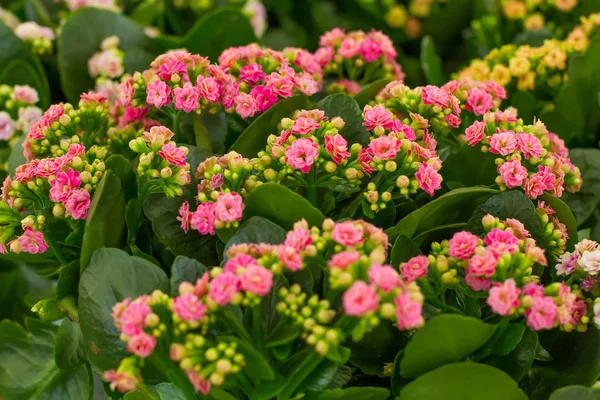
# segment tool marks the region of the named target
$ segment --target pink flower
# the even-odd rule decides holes
[[[360,260],[360,254],[356,251],[350,250],[352,251],[344,251],[333,255],[331,259],[328,264],[328,268],[335,268],[346,269],[346,268]]]
[[[394,160],[397,154],[401,147],[401,141],[397,139],[390,136],[381,136],[371,141],[367,149],[370,154],[374,157],[381,160]]]
[[[135,90],[132,85],[132,79],[130,79],[118,85],[118,102],[121,106],[125,107],[130,106],[132,100],[135,93]]]
[[[499,255],[505,252],[513,253],[514,251],[518,250],[518,239],[511,231],[507,230],[502,230],[497,228],[493,228],[485,237],[484,242],[486,244]]]
[[[517,288],[515,280],[511,278],[506,280],[503,284],[498,284],[492,287],[489,291],[489,296],[486,303],[491,307],[492,311],[502,316],[509,316],[513,310],[518,307],[520,303],[519,299],[520,289]]]
[[[201,98],[202,98],[209,102],[218,102],[220,96],[221,90],[221,86],[216,78],[210,77],[205,77],[202,75],[198,75],[196,83],[198,92]]]
[[[208,296],[213,301],[222,306],[224,306],[230,302],[232,297],[239,291],[241,284],[240,279],[234,274],[230,272],[223,272],[223,273],[214,278],[210,283],[210,287]]]
[[[183,76],[183,75],[187,76],[187,65],[183,62],[172,59],[167,59],[158,69],[157,74],[162,80],[167,81],[171,80],[173,75],[179,75]]]
[[[275,72],[274,72],[264,78],[267,83],[266,88],[275,95],[283,97],[289,97],[293,95],[294,82],[293,77],[288,75],[281,75]]]
[[[22,102],[28,104],[34,104],[39,101],[39,97],[37,91],[31,87],[26,85],[15,85],[13,88],[12,98],[18,102]]]
[[[538,173],[536,174],[540,175],[541,179],[542,180],[544,184],[545,190],[553,190],[556,179],[556,177],[553,172],[551,167],[543,166],[538,166]]]
[[[484,90],[476,88],[473,88],[468,91],[465,107],[466,111],[472,111],[476,115],[480,116],[492,109],[494,105],[492,96]]]
[[[215,233],[215,228],[214,224],[215,220],[215,203],[211,202],[206,202],[200,204],[195,212],[191,216],[190,224],[192,229],[197,230],[202,236],[207,234],[214,235]]]
[[[123,334],[130,336],[136,335],[142,332],[141,328],[145,326],[145,320],[147,315],[151,313],[151,309],[143,299],[140,301],[135,301],[129,304],[126,309],[122,313],[120,319]]]
[[[468,272],[476,276],[483,277],[490,277],[494,275],[496,267],[498,260],[497,256],[491,249],[486,249],[483,255],[474,255],[469,262]]]
[[[169,96],[171,91],[167,84],[162,81],[157,80],[149,83],[146,90],[147,96],[146,100],[149,105],[153,105],[158,108],[160,108],[163,106],[169,105],[171,100]]]
[[[209,380],[204,379],[199,376],[198,372],[192,369],[186,370],[186,373],[188,378],[192,384],[195,390],[200,392],[206,396],[209,394],[211,388],[211,384]]]
[[[301,92],[309,96],[313,95],[319,91],[319,83],[308,73],[300,73],[295,76],[295,87]]]
[[[381,48],[378,43],[370,38],[366,38],[362,43],[360,48],[360,52],[362,56],[366,62],[372,62],[380,58],[383,53]]]
[[[200,104],[198,103],[200,96],[198,89],[191,84],[190,82],[186,82],[182,88],[176,88],[172,91],[174,107],[178,110],[182,110],[189,113],[198,109]]]
[[[369,285],[362,281],[355,281],[352,285],[344,294],[342,298],[344,310],[347,315],[360,317],[370,312],[374,312],[378,310],[379,297],[376,293],[375,286]]]
[[[253,96],[249,94],[244,93],[240,93],[235,97],[234,102],[236,106],[236,111],[242,118],[246,119],[246,118],[254,116],[258,110],[258,106],[257,102]]]
[[[132,353],[140,357],[145,358],[149,356],[155,348],[156,344],[156,338],[143,332],[142,332],[130,338],[127,344],[127,350]]]
[[[397,326],[399,330],[408,330],[415,329],[421,326],[424,322],[422,315],[422,305],[410,298],[410,294],[405,292],[397,296],[394,301],[396,309]]]
[[[204,319],[207,309],[206,305],[201,302],[196,295],[192,294],[184,294],[186,295],[179,296],[173,299],[173,305],[172,309],[181,319],[185,321],[192,322],[198,321]]]
[[[216,219],[225,223],[239,221],[242,219],[242,214],[245,207],[242,197],[238,193],[234,192],[226,193],[220,192],[214,207]]]
[[[544,294],[544,288],[542,285],[534,283],[528,283],[523,287],[522,294],[525,296],[538,297],[542,297]]]
[[[499,165],[497,168],[497,170],[500,175],[501,181],[505,184],[507,188],[512,188],[522,186],[527,178],[528,174],[527,169],[521,165],[520,161],[516,160],[511,160]]]
[[[295,169],[300,170],[304,173],[308,173],[318,156],[318,144],[312,140],[307,138],[301,138],[294,141],[291,145],[287,147],[285,152],[286,156],[286,163]]]
[[[430,165],[426,163],[422,163],[419,168],[419,170],[415,173],[415,177],[419,184],[420,188],[430,195],[433,195],[435,191],[441,189],[441,184],[442,178],[435,168]]]
[[[240,253],[228,259],[223,268],[227,272],[231,272],[237,275],[238,271],[244,271],[248,266],[253,265],[257,265],[257,262],[255,258],[247,254],[243,253]]]
[[[427,257],[423,255],[419,255],[413,257],[406,262],[402,264],[400,269],[402,276],[406,281],[411,282],[426,276],[428,271],[429,263]]]
[[[523,223],[516,219],[511,218],[507,218],[504,222],[505,225],[512,230],[513,234],[519,238],[522,239],[529,237],[529,233],[527,229],[525,227]]]
[[[239,93],[239,85],[235,83],[229,83],[224,85],[224,87],[221,99],[222,104],[225,109],[229,109],[236,105],[235,100]]]
[[[450,98],[448,94],[443,90],[437,87],[438,86],[429,85],[422,88],[422,96],[423,104],[428,105],[435,105],[443,108],[447,107]]]
[[[507,97],[506,93],[505,88],[494,81],[489,80],[485,82],[485,86],[486,88],[495,98],[500,99],[506,99]]]
[[[23,235],[18,238],[19,243],[23,252],[33,254],[37,254],[44,253],[48,249],[48,245],[45,240],[42,232],[35,231],[30,227],[26,227],[24,231]]]
[[[64,202],[68,198],[72,191],[74,189],[79,187],[81,183],[80,177],[80,173],[78,171],[74,171],[72,168],[68,168],[66,172],[61,171],[57,173],[56,179],[54,179],[50,182],[51,186],[50,193],[50,200],[57,202]]]
[[[181,222],[181,229],[186,233],[188,232],[192,216],[192,213],[189,212],[189,204],[186,200],[180,207],[178,211],[179,215],[176,219]]]
[[[310,230],[299,227],[289,232],[288,231],[284,245],[292,247],[299,251],[303,250],[306,246],[312,243],[312,239],[310,235]]]
[[[72,218],[76,220],[85,219],[90,205],[90,193],[83,189],[74,189],[70,194],[68,198],[64,204],[66,212],[71,215]]]
[[[349,59],[359,54],[361,47],[360,41],[351,37],[346,37],[341,43],[337,53],[344,58]]]
[[[350,156],[350,152],[347,151],[347,141],[339,134],[331,136],[325,136],[325,147],[327,151],[331,156],[334,161],[339,165],[347,158]]]
[[[332,48],[326,47],[322,47],[318,49],[317,50],[314,54],[315,61],[317,61],[321,67],[323,67],[327,65],[330,61],[332,61],[334,55],[334,51]]]
[[[277,249],[277,255],[282,262],[285,267],[292,271],[297,271],[301,269],[303,264],[303,259],[297,250],[293,247],[284,245],[280,245]]]
[[[541,157],[542,151],[542,147],[540,141],[537,137],[532,134],[522,133],[516,134],[517,140],[517,147],[523,154],[526,160],[532,157],[537,158]]]
[[[399,285],[399,277],[397,272],[391,266],[387,265],[382,265],[374,263],[371,266],[368,271],[369,282],[375,285],[385,292],[387,292],[395,288]]]
[[[453,114],[448,114],[450,115],[446,115],[444,118],[448,125],[453,128],[457,128],[460,126],[461,122],[460,118],[457,116]]]
[[[253,86],[257,84],[257,83],[265,78],[265,73],[264,73],[261,65],[253,63],[245,66],[240,69],[239,78],[246,81]]]
[[[363,231],[355,226],[355,224],[351,221],[345,221],[347,222],[335,223],[332,233],[332,239],[338,243],[349,247],[357,245],[363,242]]]
[[[359,164],[362,169],[366,174],[370,175],[370,173],[374,171],[374,168],[370,165],[373,161],[372,157],[366,149],[361,149],[359,153],[358,160]]]
[[[363,124],[368,130],[372,130],[376,127],[383,127],[387,129],[391,128],[393,124],[392,113],[383,105],[380,104],[364,111],[364,120]]]
[[[120,372],[118,373],[113,370],[109,370],[103,373],[103,378],[108,382],[110,382],[110,388],[114,391],[115,389],[122,393],[132,391],[135,389],[139,382],[138,378],[126,372]]]
[[[466,260],[472,256],[476,249],[479,238],[475,235],[466,231],[462,231],[455,234],[449,242],[449,255],[456,258]]]
[[[490,151],[494,154],[500,154],[505,156],[513,152],[517,149],[517,141],[515,133],[511,131],[501,131],[489,137],[488,142],[489,140]]]
[[[526,323],[529,328],[535,331],[546,329],[551,329],[554,325],[558,312],[558,308],[553,298],[545,296],[546,297],[534,297],[532,307],[526,311],[525,310]]]
[[[476,291],[481,291],[485,290],[486,291],[491,287],[492,281],[484,277],[479,277],[467,272],[465,277],[465,281],[470,288]]]
[[[306,117],[298,117],[294,122],[290,130],[294,134],[304,135],[312,132],[312,131],[320,128],[320,124],[310,118]]]
[[[320,37],[319,45],[323,47],[333,47],[340,44],[339,43],[343,40],[346,35],[343,29],[339,28],[335,28],[325,33]]]
[[[161,150],[157,151],[157,154],[171,165],[181,167],[187,166],[186,160],[186,156],[185,151],[181,148],[176,147],[173,143],[168,143],[163,146]]]
[[[262,296],[266,296],[270,291],[273,285],[273,272],[257,264],[252,264],[247,267],[245,273],[240,277],[241,281],[241,286],[243,290]]]
[[[485,121],[476,121],[465,130],[465,138],[470,146],[474,146],[482,140],[485,136],[485,129],[486,125]]]
[[[389,128],[391,132],[403,133],[405,138],[412,141],[416,140],[416,135],[413,129],[408,125],[403,124],[401,120],[399,118],[394,120],[393,119],[392,126]]]
[[[545,192],[546,186],[543,179],[543,176],[538,173],[534,173],[536,174],[532,174],[526,182],[524,188],[526,196],[532,199],[534,199],[540,196]]]

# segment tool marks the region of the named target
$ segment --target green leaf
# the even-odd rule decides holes
[[[8,173],[10,176],[14,176],[15,170],[18,166],[28,163],[26,159],[23,152],[23,144],[26,138],[26,135],[23,135],[14,145],[8,160]]]
[[[600,400],[600,390],[583,386],[572,385],[561,388],[553,392],[549,399],[550,400]]]
[[[411,258],[417,255],[421,254],[419,247],[409,238],[403,235],[400,235],[393,244],[391,252],[390,260],[390,264],[396,268],[403,262],[407,261]]]
[[[587,149],[574,149],[569,151],[569,156],[572,163],[580,169],[583,182],[581,189],[578,193],[571,193],[564,191],[562,199],[569,207],[573,213],[577,222],[577,227],[582,227],[591,216],[600,204],[600,174],[596,173],[600,170],[600,150],[589,148]]]
[[[507,355],[514,350],[521,341],[526,329],[525,325],[519,324],[509,324],[503,332],[501,336],[497,338],[497,339],[493,344],[490,351],[490,354],[499,355]]]
[[[183,186],[183,195],[175,198],[168,198],[163,194],[154,194],[147,196],[144,205],[144,213],[152,221],[152,227],[158,238],[174,255],[181,255],[195,259],[200,260],[207,265],[217,265],[219,261],[215,246],[218,240],[216,236],[204,235],[200,235],[196,230],[190,230],[187,234],[181,229],[180,222],[176,219],[179,215],[178,211],[183,202],[187,201],[192,205],[196,204],[195,197],[197,190],[195,185]]]
[[[145,51],[150,46],[150,40],[144,32],[143,27],[124,16],[111,11],[90,7],[84,7],[70,14],[61,30],[61,34],[57,39],[57,45],[58,51],[57,58],[62,90],[68,101],[74,104],[78,102],[81,93],[87,92],[94,87],[94,81],[88,71],[88,61],[96,52],[100,51],[101,42],[107,37],[115,35],[120,38],[119,49],[124,51],[126,72],[131,73],[148,69],[153,56]]]
[[[45,74],[41,75],[38,69],[36,70],[35,64],[22,59],[17,59],[10,62],[6,68],[4,68],[0,77],[0,84],[5,84],[10,86],[19,85],[28,85],[37,90],[40,98],[39,106],[44,107],[49,103],[49,94],[46,88],[48,84],[46,78]]]
[[[179,296],[178,286],[183,282],[190,282],[195,285],[197,279],[201,278],[208,269],[205,265],[196,260],[183,256],[177,256],[171,268],[171,276],[170,280],[171,284],[171,296]]]
[[[67,371],[60,370],[54,360],[54,346],[58,327],[52,324],[33,319],[26,319],[27,332],[22,326],[10,321],[5,320],[0,323],[0,374],[0,397],[13,400],[40,399],[92,399],[93,385],[91,372],[87,365],[81,365]]]
[[[183,47],[192,53],[197,53],[216,61],[223,50],[233,46],[240,46],[250,44],[258,41],[247,17],[238,10],[230,9],[218,9],[201,18],[190,30],[183,39],[179,47]]]
[[[537,110],[536,104],[536,100],[532,93],[518,90],[510,96],[510,101],[512,106],[516,108],[518,113],[518,117],[522,119],[527,124],[532,124],[535,115]]]
[[[155,388],[161,400],[186,400],[184,393],[177,387],[172,383],[159,383]]]
[[[267,144],[267,139],[270,134],[279,134],[277,128],[282,118],[289,117],[296,110],[309,107],[308,99],[303,95],[298,95],[281,100],[269,109],[256,118],[241,135],[230,148],[248,158],[256,157],[259,151],[264,150]]]
[[[537,333],[526,329],[521,340],[514,350],[507,355],[503,356],[497,355],[492,355],[482,360],[483,363],[493,366],[507,373],[516,381],[520,381],[529,371],[533,362],[539,347],[539,343]]]
[[[121,248],[124,244],[126,232],[125,215],[125,199],[121,184],[120,179],[110,171],[106,171],[92,198],[86,221],[81,251],[80,263],[81,271],[86,268],[95,250],[105,247],[114,247]]]
[[[353,97],[356,102],[361,109],[371,101],[375,99],[376,95],[391,81],[388,79],[380,79],[369,84],[362,88],[360,92]]]
[[[286,231],[278,225],[263,217],[254,216],[250,218],[241,225],[233,236],[229,240],[226,245],[224,252],[224,259],[227,251],[233,245],[244,243],[255,243],[282,244],[286,237]]]
[[[144,294],[148,294],[157,289],[167,293],[169,289],[169,281],[163,270],[145,259],[129,255],[122,250],[105,248],[97,250],[92,257],[90,263],[82,274],[79,289],[79,314],[85,349],[88,358],[95,370],[102,371],[117,367],[120,360],[126,357],[128,353],[125,349],[125,343],[119,339],[120,333],[114,325],[111,315],[113,305],[127,297],[134,298]]]
[[[443,78],[442,61],[436,51],[435,44],[431,36],[427,35],[421,39],[421,53],[420,57],[422,69],[429,84],[440,86],[447,80]]]
[[[388,398],[390,394],[389,389],[378,387],[350,387],[352,388],[329,390],[323,393],[319,398],[319,400],[384,400]]]
[[[475,201],[479,198],[486,197],[499,192],[497,190],[481,187],[472,187],[453,190],[428,203],[409,214],[398,222],[395,227],[390,230],[390,239],[395,240],[398,235],[404,235],[411,238],[421,233],[437,226],[449,223],[454,222],[457,217]]]
[[[56,288],[56,299],[59,300],[70,296],[77,297],[79,280],[80,280],[80,260],[74,260],[74,261],[61,268]]]
[[[351,97],[345,94],[340,93],[329,95],[317,103],[316,108],[324,111],[326,115],[330,120],[337,116],[343,119],[346,124],[340,133],[350,144],[359,143],[364,146],[368,145],[370,136],[363,124],[362,111],[356,101]]]
[[[137,193],[137,187],[136,176],[131,162],[120,154],[113,154],[105,162],[106,169],[111,170],[113,174],[119,178],[126,200],[136,197]]]
[[[568,205],[560,199],[553,196],[548,193],[544,193],[539,199],[543,201],[553,209],[558,220],[566,226],[569,237],[567,241],[567,248],[572,250],[578,241],[577,224],[575,218]]]
[[[83,336],[79,324],[71,321],[69,318],[65,318],[59,328],[56,336],[55,353],[55,361],[57,366],[64,370],[70,369],[78,366],[84,363],[86,360],[85,350],[83,344]]]
[[[543,45],[545,41],[553,38],[554,36],[553,32],[546,28],[538,30],[526,30],[516,35],[514,39],[514,44],[521,45],[528,45],[532,47],[539,47]],[[519,117],[522,117],[520,111],[519,113]]]
[[[454,314],[444,314],[435,316],[428,320],[424,327],[417,331],[405,349],[403,358],[401,362],[401,375],[406,378],[416,377],[420,375],[443,365],[459,361],[481,347],[493,334],[496,326],[484,323],[478,319]]]
[[[465,145],[449,155],[444,161],[441,171],[445,184],[449,187],[457,182],[461,183],[466,186],[472,186],[483,185],[485,186],[494,185],[497,174],[497,168],[494,155],[489,153],[483,153],[480,149]]]
[[[324,220],[324,216],[319,210],[312,206],[308,200],[283,185],[272,183],[266,183],[258,187],[254,190],[246,197],[244,215],[247,219],[253,216],[260,216],[266,218],[287,230],[291,230],[294,223],[304,218],[311,225],[316,226],[320,226]]]
[[[246,364],[243,370],[248,377],[255,381],[267,381],[274,380],[276,376],[275,372],[269,363],[260,352],[247,342],[235,336],[220,336],[220,340],[227,342],[234,342],[238,344],[237,351],[244,355]]]
[[[443,366],[419,377],[404,387],[398,400],[450,400],[473,399],[500,400],[527,400],[525,393],[519,389],[516,382],[503,372],[487,365],[474,363],[456,363]]]
[[[165,11],[164,2],[161,0],[144,0],[135,8],[130,17],[135,21],[143,25],[147,26],[151,26],[155,25],[155,21],[163,15]]]

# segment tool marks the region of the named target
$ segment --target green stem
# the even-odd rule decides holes
[[[147,183],[141,187],[138,185],[138,195],[135,201],[134,206],[134,219],[128,236],[129,242],[131,245],[135,244],[136,239],[139,228],[140,227],[143,208],[143,204],[146,196],[151,186]]]
[[[44,234],[47,243],[54,253],[59,262],[64,266],[65,266],[70,263],[69,262],[62,253],[60,247],[60,246],[54,236],[50,231],[45,231]]]
[[[195,400],[197,399],[194,388],[190,381],[181,369],[162,354],[155,352],[149,359],[154,365],[158,369],[168,377],[174,385],[178,387],[183,393],[186,400]]]
[[[252,309],[252,333],[254,346],[259,349],[261,340],[261,307],[260,303]]]
[[[180,134],[180,124],[181,112],[179,111],[174,111],[171,115],[172,120],[174,137],[176,142],[180,142],[181,141]]]
[[[307,175],[307,197],[310,202],[313,206],[318,208],[317,201],[317,197],[315,181],[315,176],[316,170],[315,168],[311,168],[311,169]]]
[[[291,397],[298,387],[318,366],[323,360],[323,359],[316,351],[312,350],[296,369],[292,375],[288,379],[288,383],[279,395],[278,400],[287,400]]]

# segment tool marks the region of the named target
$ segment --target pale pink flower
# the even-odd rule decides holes
[[[455,234],[449,242],[449,255],[456,258],[466,260],[470,258],[474,253],[478,243],[479,237],[469,232],[465,231],[462,231]]]
[[[396,312],[397,326],[399,330],[409,330],[418,328],[424,323],[424,319],[422,315],[422,305],[411,298],[409,293],[404,292],[396,297],[394,301],[396,308]]]
[[[122,393],[127,392],[133,391],[135,389],[139,382],[138,378],[125,372],[115,372],[115,370],[109,370],[104,372],[103,377],[106,381],[110,383],[110,388],[114,391],[115,389]]]
[[[360,48],[360,52],[362,56],[366,62],[372,62],[376,60],[381,57],[383,53],[381,48],[377,42],[370,38],[366,38],[362,43]]]
[[[48,249],[48,245],[44,239],[44,236],[42,232],[34,231],[31,227],[26,227],[24,231],[23,235],[18,238],[19,243],[23,252],[33,254],[37,254],[44,253]]]
[[[198,109],[200,104],[198,103],[200,96],[198,88],[194,87],[190,82],[186,82],[181,88],[174,88],[172,92],[174,107],[178,110],[182,110],[189,113]]]
[[[172,309],[178,316],[180,318],[185,321],[192,322],[198,321],[204,319],[207,309],[206,305],[201,302],[196,295],[192,294],[186,294],[173,298],[173,304]]]
[[[369,285],[362,281],[355,281],[352,285],[344,294],[342,298],[343,305],[346,315],[360,317],[370,312],[374,312],[378,310],[379,297],[374,286]]]
[[[348,59],[352,58],[360,53],[361,46],[361,42],[354,38],[350,37],[346,37],[341,43],[337,53],[344,58]]]
[[[585,251],[583,252],[579,261],[579,264],[585,272],[592,276],[597,275],[600,271],[600,250],[596,250],[592,251]]]
[[[422,189],[427,193],[432,196],[435,192],[441,188],[441,184],[442,178],[435,168],[430,165],[431,164],[423,163],[419,166],[419,170],[415,173],[415,177],[417,180],[421,189]]]
[[[500,175],[501,181],[505,184],[507,188],[512,188],[522,186],[525,182],[528,176],[528,173],[526,168],[522,166],[519,160],[511,160],[500,164],[497,168],[497,170]]]
[[[27,85],[16,85],[13,87],[13,91],[11,95],[12,99],[18,102],[20,102],[33,105],[39,101],[39,97],[37,91],[33,88]]]
[[[428,105],[434,105],[445,108],[448,103],[450,98],[448,94],[443,90],[436,86],[429,85],[422,88],[422,96],[423,104]]]
[[[556,265],[557,275],[560,276],[565,276],[569,275],[573,273],[577,267],[580,256],[579,252],[569,253],[571,252],[566,252],[559,256],[559,261]]]
[[[263,70],[261,65],[253,63],[245,66],[240,69],[239,78],[246,81],[251,85],[256,85],[260,81],[264,79],[266,75]]]
[[[482,140],[485,136],[485,129],[486,125],[485,121],[476,121],[465,130],[465,138],[470,146],[474,146]]]
[[[194,369],[190,369],[186,371],[187,377],[193,386],[195,391],[199,391],[206,397],[209,393],[211,388],[211,384],[209,380],[202,379],[199,375]]]
[[[483,255],[474,255],[469,262],[468,272],[474,276],[485,277],[490,277],[494,275],[498,259],[497,255],[490,249],[486,249]]]
[[[214,235],[215,233],[215,228],[214,224],[215,220],[215,203],[211,202],[204,202],[199,205],[196,211],[192,214],[190,222],[191,228],[198,231],[202,236],[207,234]]]
[[[361,149],[359,153],[358,160],[359,164],[363,171],[364,172],[369,175],[374,171],[374,168],[370,165],[373,161],[372,157],[369,153],[367,149]]]
[[[4,111],[0,111],[0,141],[8,141],[11,137],[14,132],[15,124],[11,117],[8,113]]]
[[[181,167],[187,166],[186,160],[186,156],[185,152],[182,148],[178,148],[177,146],[172,143],[168,143],[163,146],[161,150],[157,151],[157,154],[171,165]]]
[[[490,152],[494,154],[499,154],[505,156],[513,152],[517,149],[517,141],[515,133],[512,131],[501,131],[489,137]]]
[[[234,102],[236,106],[236,111],[242,118],[246,119],[246,118],[254,116],[258,110],[258,106],[257,102],[253,96],[249,94],[245,93],[240,93],[235,97]]]
[[[303,259],[297,250],[293,247],[284,245],[277,246],[277,255],[278,257],[286,268],[292,271],[297,271],[301,269],[303,264]]]
[[[239,85],[236,83],[228,83],[224,85],[224,86],[221,98],[221,103],[225,109],[230,109],[236,105],[235,100],[239,93]]]
[[[180,61],[170,58],[165,60],[163,64],[157,69],[157,74],[162,80],[167,81],[171,80],[173,75],[187,76],[187,65]]]
[[[413,129],[408,125],[403,124],[401,120],[398,118],[394,120],[393,121],[391,127],[389,128],[391,132],[402,133],[404,134],[404,138],[405,138],[412,141],[416,140],[416,135]],[[430,137],[433,139],[432,135]]]
[[[64,204],[66,212],[71,215],[72,219],[78,220],[87,218],[87,214],[90,204],[90,196],[89,192],[83,189],[74,189],[70,194]]]
[[[381,160],[394,160],[397,154],[401,147],[401,141],[393,137],[389,136],[381,136],[371,141],[368,147],[368,152],[374,157]]]
[[[325,147],[327,151],[330,155],[333,160],[339,165],[347,158],[350,156],[350,152],[347,151],[347,141],[339,134],[331,136],[325,136]]]
[[[554,326],[558,312],[558,308],[555,301],[552,297],[544,296],[546,297],[534,297],[532,307],[525,311],[526,323],[529,328],[535,331],[546,329],[550,329]]]
[[[295,78],[295,87],[301,92],[309,96],[313,95],[319,91],[319,83],[308,73],[304,72],[296,75]]]
[[[320,38],[319,45],[323,47],[333,47],[337,45],[345,38],[346,34],[344,30],[340,28],[336,28],[324,33]]]
[[[328,268],[335,268],[346,269],[346,268],[360,260],[360,254],[356,251],[351,250],[349,251],[344,251],[336,254],[332,256],[328,264]]]
[[[267,83],[266,87],[274,94],[278,96],[285,97],[289,97],[293,95],[294,82],[293,77],[288,75],[281,75],[278,73],[274,72],[264,78]]]
[[[379,288],[385,292],[387,292],[395,288],[399,285],[400,280],[397,272],[389,265],[382,265],[375,263],[371,265],[368,271],[369,282],[375,285]]]
[[[155,347],[157,341],[155,337],[147,334],[143,332],[138,334],[131,337],[127,343],[127,350],[132,353],[142,358],[146,358],[151,354]]]
[[[66,172],[61,171],[57,173],[56,178],[51,181],[51,188],[49,194],[50,200],[57,202],[62,202],[66,201],[69,196],[74,189],[79,187],[81,183],[80,177],[80,173],[78,171],[74,171],[72,168],[68,168]]]
[[[294,122],[290,129],[293,134],[304,135],[308,134],[315,130],[320,128],[320,124],[312,119],[307,117],[298,117]]]
[[[336,223],[333,228],[332,235],[332,239],[338,243],[349,247],[357,245],[363,242],[363,231],[357,227],[355,225],[352,221],[346,221],[344,222]]]
[[[240,279],[234,274],[230,272],[223,272],[223,273],[214,278],[210,283],[210,287],[208,296],[213,301],[222,306],[226,305],[230,302],[232,297],[239,291],[241,284]]]
[[[202,75],[198,75],[196,83],[198,92],[201,98],[202,98],[209,102],[218,102],[220,96],[221,90],[221,86],[218,81],[218,80],[212,77],[205,77]]]
[[[221,192],[218,196],[214,208],[216,219],[226,223],[230,222],[239,221],[242,219],[242,214],[245,207],[242,197],[238,193],[234,192],[227,193]]]
[[[240,276],[242,289],[260,296],[266,296],[270,291],[273,285],[273,272],[257,264],[251,264],[246,269],[244,274]]]
[[[146,100],[149,105],[153,105],[158,108],[169,105],[171,100],[169,95],[170,95],[171,90],[167,84],[162,81],[157,80],[149,83],[146,90],[147,96]]]
[[[493,282],[489,279],[484,277],[477,276],[471,273],[467,272],[465,277],[465,281],[470,288],[476,291],[488,291],[491,286]]]
[[[181,229],[186,233],[188,232],[192,216],[192,213],[189,212],[189,204],[186,200],[180,207],[178,211],[179,217],[178,215],[177,220],[181,222]]]
[[[556,179],[556,177],[553,172],[551,167],[545,166],[540,166],[542,165],[538,166],[538,173],[537,173],[541,178],[541,179],[544,184],[545,190],[553,190]]]
[[[364,114],[364,120],[363,124],[368,130],[372,130],[376,127],[382,127],[388,129],[392,127],[393,123],[392,115],[391,111],[387,109],[384,105],[380,104],[369,109],[365,109]]]
[[[524,133],[520,133],[516,135],[517,139],[517,147],[523,154],[526,160],[532,157],[538,158],[541,157],[542,151],[542,147],[540,141],[537,137],[532,134]]]
[[[169,142],[174,135],[172,131],[167,128],[163,126],[154,126],[150,128],[150,130],[145,132],[143,137],[148,145],[153,148],[163,148],[164,144]]]
[[[327,65],[330,61],[332,61],[334,55],[334,51],[332,48],[328,47],[321,47],[314,53],[314,57],[321,67],[323,67]]]
[[[135,89],[132,85],[132,79],[130,79],[118,85],[118,102],[121,106],[126,107],[130,105],[132,100],[135,93]]]
[[[492,96],[486,91],[478,88],[473,88],[468,91],[465,107],[466,111],[472,111],[476,115],[480,116],[491,110],[494,105]]]
[[[300,227],[288,232],[284,244],[284,245],[292,247],[299,251],[303,250],[306,246],[312,243],[312,239],[309,230],[301,227]]]
[[[232,272],[238,274],[238,271],[244,271],[248,266],[258,264],[255,258],[247,254],[243,253],[239,253],[232,257],[227,260],[223,267],[224,271],[228,272]]]
[[[427,275],[429,264],[427,257],[423,255],[418,255],[413,257],[406,262],[402,264],[400,268],[402,276],[405,281],[411,282],[424,277]]]
[[[492,287],[489,291],[489,296],[487,300],[487,303],[491,308],[493,312],[502,316],[509,316],[513,310],[518,307],[520,303],[519,300],[520,290],[516,285],[515,280],[511,278],[506,280],[503,284],[498,284]]]
[[[485,86],[488,91],[497,99],[506,99],[507,97],[505,88],[494,81],[490,80],[489,80],[485,82]]]
[[[535,173],[530,176],[527,180],[524,186],[525,195],[530,198],[534,199],[542,195],[546,188],[543,178],[539,173]]]
[[[304,173],[308,173],[318,156],[318,144],[312,140],[307,138],[301,138],[294,141],[291,145],[287,147],[285,152],[286,156],[286,163],[295,169],[300,170]]]
[[[457,116],[453,114],[448,114],[450,115],[446,115],[444,118],[448,125],[453,128],[457,128],[459,127],[461,123],[461,119]]]
[[[527,230],[522,222],[516,219],[511,218],[507,218],[504,222],[505,225],[512,230],[513,234],[518,238],[523,239],[527,238],[530,235],[528,230]]]

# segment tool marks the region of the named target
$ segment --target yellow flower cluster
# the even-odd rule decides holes
[[[600,24],[600,12],[583,18],[581,25],[575,27],[565,40],[548,40],[540,47],[532,47],[528,45],[519,46],[510,44],[494,49],[484,58],[471,61],[470,65],[457,73],[454,79],[470,79],[481,82],[492,80],[510,90],[514,88],[523,91],[533,91],[540,86],[552,89],[567,81],[567,67],[569,57],[576,53],[581,53],[586,51],[590,43],[590,38],[592,34]]]
[[[519,20],[523,21],[524,27],[530,30],[539,30],[545,27],[546,16],[550,13],[556,11],[566,14],[570,13],[579,5],[579,0],[502,0],[501,4],[504,17],[509,20]]]

